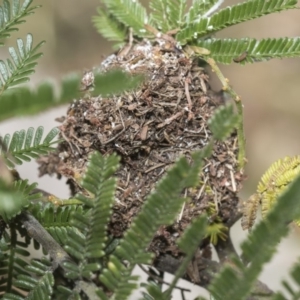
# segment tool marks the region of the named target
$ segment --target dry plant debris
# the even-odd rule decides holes
[[[61,134],[65,141],[60,144],[56,152],[40,159],[40,174],[56,174],[67,177],[73,194],[80,189],[77,183],[85,169],[88,155],[96,150],[106,155],[116,152],[121,158],[121,166],[116,175],[118,182],[115,204],[109,230],[115,237],[120,237],[129,226],[133,217],[138,213],[147,195],[154,189],[156,184],[179,157],[184,155],[191,161],[191,152],[202,148],[209,142],[211,134],[206,123],[217,107],[223,103],[222,97],[211,90],[208,76],[203,68],[199,66],[198,61],[190,58],[168,40],[159,38],[154,42],[146,41],[138,43],[117,54],[110,55],[101,64],[100,71],[104,72],[113,68],[120,68],[132,74],[142,73],[146,78],[142,86],[137,90],[109,97],[91,97],[87,95],[72,102],[60,126]],[[215,207],[215,215],[210,215],[211,222],[217,214],[224,224],[231,224],[232,219],[237,210],[238,198],[237,194],[240,189],[243,178],[237,166],[237,155],[238,149],[236,132],[224,142],[215,142],[213,155],[206,162],[199,180],[199,188],[182,191],[183,195],[191,200],[184,206],[176,222],[171,226],[159,229],[149,248],[158,256],[165,253],[175,256],[179,254],[174,242],[195,216],[208,211],[213,203]],[[85,74],[83,84],[91,85],[90,75]]]

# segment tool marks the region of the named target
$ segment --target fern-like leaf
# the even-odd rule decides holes
[[[92,21],[100,34],[105,38],[110,41],[117,42],[113,45],[115,49],[121,48],[124,44],[126,39],[126,31],[120,22],[117,21],[112,15],[107,13],[106,11],[100,8],[98,8],[98,15],[93,17]]]
[[[0,180],[0,195],[1,199],[0,208],[0,215],[3,220],[7,223],[8,222],[14,217],[18,214],[20,213],[24,206],[28,205],[28,202],[23,198],[21,193],[15,191],[2,180]]]
[[[73,212],[72,217],[71,224],[79,230],[69,233],[65,249],[80,262],[78,266],[73,263],[67,262],[64,265],[68,272],[67,276],[74,279],[83,276],[89,279],[94,271],[99,270],[100,266],[96,261],[91,262],[91,259],[95,259],[100,258],[105,255],[104,249],[105,249],[107,237],[107,225],[112,209],[112,204],[114,200],[114,196],[116,181],[112,176],[117,169],[119,160],[116,155],[112,155],[106,158],[96,151],[91,156],[83,181],[82,185],[94,198],[88,198],[82,195],[76,197],[83,202],[87,206],[91,208],[85,215],[80,212]]]
[[[186,0],[152,0],[150,3],[150,7],[152,11],[151,15],[151,19],[155,24],[160,31],[166,32],[180,27],[183,21],[183,17],[186,6]]]
[[[106,244],[107,236],[106,231],[107,227],[107,223],[110,218],[112,205],[114,200],[114,195],[116,184],[116,180],[112,176],[118,167],[119,158],[114,154],[106,158],[99,153],[96,152],[91,155],[87,169],[83,178],[82,185],[84,188],[94,195],[94,199],[88,198],[82,195],[78,195],[78,199],[82,201],[86,206],[93,208],[89,217],[89,221],[91,224],[91,230],[89,238],[90,239],[87,245],[87,257],[94,258],[102,257],[104,254],[104,248]],[[97,231],[93,226],[93,225],[97,227]]]
[[[297,57],[300,55],[300,38],[271,38],[260,40],[244,38],[245,39],[216,39],[200,40],[197,42],[197,46],[205,48],[210,51],[210,56],[217,62],[225,64],[229,64],[234,61],[243,64],[264,61],[268,60],[272,58]],[[242,56],[242,59],[238,58]]]
[[[0,121],[4,120],[11,117],[30,115],[38,113],[54,107],[69,103],[72,99],[76,99],[82,96],[79,89],[80,86],[81,76],[77,74],[71,74],[63,79],[60,85],[60,92],[57,96],[55,84],[49,82],[45,82],[39,85],[36,90],[26,87],[18,88],[7,90],[1,95],[0,104],[1,102]],[[96,73],[94,81],[95,85],[94,89],[90,94],[95,96],[121,93],[125,90],[135,88],[142,82],[143,78],[142,76],[132,76],[120,70],[113,70],[102,74]]]
[[[140,37],[144,37],[148,35],[145,29],[144,25],[148,23],[149,21],[146,10],[138,1],[126,0],[103,0],[103,2],[107,8],[109,13],[113,15],[119,22],[127,27],[132,28],[134,34]]]
[[[186,9],[186,0],[169,0],[170,14],[170,18],[172,26],[173,24],[173,29],[179,28],[183,24],[185,11]]]
[[[41,6],[37,6],[31,7],[33,0],[25,0],[21,6],[21,0],[12,0],[12,6],[9,0],[4,0],[2,6],[0,6],[0,40],[10,37],[11,32],[19,30],[17,26],[25,22],[24,18],[34,13],[34,10]],[[0,45],[4,45],[1,42]]]
[[[209,289],[216,300],[245,299],[250,292],[253,284],[262,270],[264,264],[267,263],[275,252],[281,238],[287,235],[288,231],[287,222],[300,217],[299,195],[300,193],[300,177],[298,176],[282,195],[277,199],[277,203],[263,221],[258,224],[250,234],[246,241],[241,245],[242,251],[242,257],[250,264],[246,267],[234,257],[233,260],[234,268],[230,266],[225,267],[215,279]]]
[[[15,222],[9,224],[8,230],[6,228],[0,241],[0,295],[3,295],[5,293],[12,293],[19,296],[19,293],[14,285],[14,281],[18,274],[27,275],[30,275],[24,268],[29,264],[25,261],[30,254],[28,250],[27,251],[28,244],[18,239],[18,233]]]
[[[255,0],[250,0],[245,2],[235,5],[231,7],[227,7],[214,14],[212,17],[203,17],[197,22],[190,24],[184,28],[177,34],[176,39],[185,45],[188,41],[196,40],[204,36],[212,34],[224,28],[243,22],[263,16],[271,13],[278,12],[283,10],[295,8],[298,0],[271,0],[267,1]]]
[[[6,90],[1,96],[0,102],[1,104],[0,117],[0,121],[13,117],[31,115],[39,113],[51,108],[62,105],[69,102],[73,99],[77,99],[80,95],[79,88],[81,79],[79,74],[71,74],[63,79],[60,85],[60,92],[57,96],[55,84],[48,82],[44,82],[38,85],[34,91],[29,87],[23,87]]]
[[[73,296],[73,299],[80,299],[79,296],[79,292],[77,291],[72,290],[72,289],[65,286],[58,285],[58,287],[56,284],[54,292],[54,296],[53,299],[58,300],[72,299]],[[101,300],[103,299],[101,298],[100,298]]]
[[[36,191],[38,184],[36,183],[29,184],[28,181],[29,180],[18,180],[14,182],[14,189],[22,194],[24,201],[28,202],[27,203],[41,199],[42,195],[40,192]]]
[[[114,291],[114,299],[119,300],[127,298],[136,286],[137,277],[131,275],[133,267],[137,264],[149,264],[151,259],[151,254],[145,252],[151,241],[157,229],[162,225],[167,225],[172,223],[179,212],[185,200],[187,199],[178,197],[183,188],[195,186],[197,182],[202,163],[202,159],[208,155],[211,150],[211,146],[203,150],[193,154],[194,163],[190,166],[185,157],[179,159],[172,169],[168,171],[166,175],[157,186],[156,190],[147,199],[141,211],[133,221],[131,226],[124,236],[116,250],[110,257],[108,264],[108,268],[104,270],[100,276],[100,280],[111,290]],[[126,268],[122,262],[124,259],[129,264]]]
[[[167,14],[167,1],[161,0],[152,0],[149,5],[151,9],[151,18],[158,29],[162,31],[162,32],[166,32],[171,29],[171,26],[170,26]]]
[[[137,87],[143,81],[144,77],[141,75],[131,76],[131,75],[120,70],[112,70],[105,73],[95,75],[94,83],[95,87],[92,93],[93,95],[97,95],[101,94],[102,96],[106,96],[114,94],[119,94],[127,90],[131,90]]]
[[[0,60],[0,71],[1,77],[0,86],[1,92],[9,88],[25,82],[29,81],[29,75],[34,74],[34,69],[37,64],[36,60],[42,56],[42,53],[37,53],[37,50],[45,43],[41,41],[38,45],[33,48],[33,42],[32,35],[28,33],[25,45],[22,39],[17,39],[17,51],[14,47],[9,47],[9,51],[11,58],[6,61]]]
[[[185,16],[185,23],[186,23],[188,27],[191,23],[200,21],[201,17],[202,16],[219,0],[194,0],[192,5]]]
[[[32,260],[30,264],[25,266],[24,270],[28,272],[28,274],[19,274],[14,282],[15,287],[29,292],[25,299],[30,300],[37,300],[41,299],[45,300],[50,299],[53,292],[54,278],[51,269],[51,263],[47,259],[43,258],[40,260]],[[3,296],[3,300],[24,300],[23,296],[16,294],[8,293]]]
[[[8,167],[13,168],[15,167],[15,164],[20,165],[25,161],[27,162],[31,161],[32,158],[37,159],[40,155],[44,155],[56,148],[50,147],[57,142],[52,140],[57,136],[59,132],[59,128],[53,128],[47,135],[42,141],[42,139],[44,128],[40,126],[35,130],[31,127],[27,130],[16,131],[11,138],[9,134],[6,134],[3,139],[3,146],[0,145],[0,154],[3,153],[5,161]]]
[[[256,193],[250,197],[250,198],[244,205],[243,210],[242,227],[245,229],[249,229],[252,227],[255,220],[257,208],[259,203],[261,204],[262,215],[264,218],[276,202],[279,195],[281,195],[288,186],[300,172],[300,156],[295,156],[293,157],[285,157],[284,159],[280,159],[274,162],[263,175],[258,185]],[[299,218],[294,222],[299,225],[300,223]]]
[[[237,115],[234,111],[233,105],[229,103],[229,105],[222,106],[216,110],[216,111],[209,121],[208,123],[213,135],[215,139],[219,140],[223,140],[227,138],[232,132],[237,125],[239,121],[239,115]]]
[[[29,208],[29,210],[32,214],[51,235],[60,245],[64,245],[69,235],[73,232],[78,232],[78,228],[71,224],[71,214],[76,212],[82,215],[84,214],[82,206],[80,205],[55,206],[51,203],[47,203],[45,206],[40,203],[33,203]],[[36,245],[37,249],[39,247]]]
[[[149,282],[149,283],[145,285],[144,284],[142,285],[146,287],[148,293],[142,292],[144,298],[139,300],[170,300],[171,298],[167,293],[167,291],[163,292],[161,289],[161,286],[158,285],[153,282]]]
[[[0,215],[6,223],[10,221],[10,220],[21,212],[21,210],[28,206],[31,200],[40,198],[42,196],[38,193],[33,192],[37,185],[36,183],[29,185],[27,180],[20,180],[13,182],[13,186],[9,186],[2,180],[0,180],[0,195],[1,199],[0,206]]]

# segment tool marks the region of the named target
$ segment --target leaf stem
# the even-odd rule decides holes
[[[211,67],[213,71],[214,72],[215,72],[221,82],[223,86],[223,90],[229,93],[234,100],[236,104],[237,110],[240,117],[240,119],[237,127],[238,143],[239,147],[238,156],[238,161],[240,169],[243,170],[246,162],[245,139],[244,133],[243,112],[243,105],[241,101],[241,99],[229,84],[229,80],[224,76],[215,61],[215,60],[210,57],[202,57]]]

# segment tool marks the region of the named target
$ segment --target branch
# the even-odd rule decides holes
[[[32,215],[27,212],[22,212],[20,218],[23,225],[27,231],[29,236],[35,239],[45,249],[52,259],[52,272],[60,266],[65,272],[63,262],[72,260],[68,254],[53,238],[43,227]],[[76,282],[75,290],[79,291],[81,290],[92,299],[98,299],[96,293],[97,287],[92,283],[88,283],[81,280]]]
[[[22,212],[20,216],[20,220],[27,231],[30,237],[34,238],[37,242],[41,244],[42,246],[49,254],[53,261],[52,264],[53,271],[60,266],[62,266],[62,263],[67,260],[71,260],[70,256],[64,250],[54,239],[46,230],[32,215],[27,212]]]

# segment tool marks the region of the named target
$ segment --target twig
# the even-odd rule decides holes
[[[193,119],[192,105],[192,101],[190,96],[189,89],[190,78],[188,76],[185,80],[185,92],[188,103],[188,109],[189,113],[188,118],[189,122],[192,118]]]
[[[133,44],[133,32],[132,28],[129,28],[129,39],[127,44],[119,51],[117,55],[118,57],[122,57],[127,56],[131,49]]]
[[[233,172],[232,170],[229,170],[231,179],[232,187],[233,191],[236,192],[237,190],[236,183]]]
[[[76,155],[76,152],[74,151],[73,144],[75,148],[76,147],[77,150],[80,155],[82,153],[79,147],[75,144],[71,142],[70,141],[68,137],[67,137],[63,131],[62,129],[60,132],[65,141],[69,144],[70,150],[72,151],[73,155]]]
[[[161,128],[165,126],[166,125],[170,124],[171,122],[177,118],[178,118],[183,115],[183,111],[179,111],[181,112],[177,112],[174,116],[173,114],[170,118],[168,118],[163,122],[157,125],[157,128]]]
[[[160,167],[162,167],[166,165],[166,163],[161,163],[156,165],[152,167],[151,167],[145,171],[145,175],[146,174]]]
[[[36,240],[47,252],[53,260],[52,265],[53,271],[60,265],[61,267],[63,262],[67,260],[71,260],[70,256],[67,253],[54,239],[46,230],[32,215],[25,211],[21,213],[20,218],[23,225],[27,231],[30,237]]]
[[[105,145],[116,139],[118,137],[125,131],[126,127],[123,120],[120,110],[118,109],[119,110],[120,118],[123,128],[122,130],[113,137],[108,140],[106,140],[106,141],[101,144],[104,145]]]
[[[72,260],[70,256],[65,251],[53,238],[43,227],[32,215],[27,212],[22,212],[20,218],[21,216],[21,221],[23,225],[27,231],[29,235],[42,245],[43,248],[45,249],[52,259],[52,272],[60,266],[64,270],[63,262]],[[89,296],[89,299],[94,300],[99,299],[96,294],[96,290],[97,288],[94,283],[90,283],[82,281],[77,281],[75,289],[82,290],[85,294]]]

